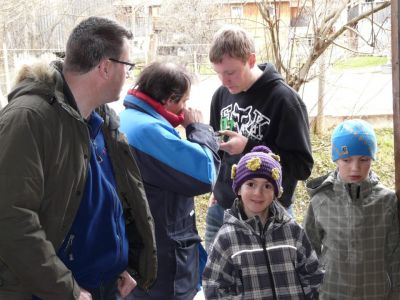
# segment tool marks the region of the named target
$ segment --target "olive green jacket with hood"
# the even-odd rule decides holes
[[[41,63],[23,67],[18,75],[16,85],[9,96],[9,104],[0,111],[0,299],[31,299],[32,293],[43,299],[78,299],[80,290],[71,273],[60,260],[56,254],[72,224],[84,191],[90,157],[90,141],[88,129],[84,119],[67,101],[63,91],[64,82],[60,73],[62,66],[60,62],[56,66]],[[157,264],[153,221],[148,205],[139,171],[124,135],[118,131],[119,121],[114,112],[105,105],[96,110],[104,119],[103,132],[111,162],[114,169],[119,197],[123,206],[126,223],[126,231],[129,241],[129,265],[127,269],[142,288],[147,289],[155,280]]]

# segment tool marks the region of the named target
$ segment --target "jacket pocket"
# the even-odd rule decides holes
[[[175,249],[176,270],[174,283],[175,295],[179,295],[184,294],[192,290],[196,289],[198,282],[199,255],[198,248],[198,243],[200,242],[200,238],[197,236],[193,236],[189,237],[183,237],[175,238],[174,240],[176,244]]]
[[[5,263],[0,259],[0,289],[1,289],[8,286],[12,286],[19,285],[19,281],[16,276],[13,275],[13,274]]]

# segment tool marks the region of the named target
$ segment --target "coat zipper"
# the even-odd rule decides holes
[[[273,299],[273,300],[277,300],[278,299],[276,293],[275,283],[274,282],[273,275],[269,258],[266,247],[266,241],[264,232],[260,223],[260,237],[262,242],[262,246],[265,260],[269,275],[271,288],[272,289]]]
[[[73,234],[71,234],[68,239],[68,241],[65,247],[65,249],[64,251],[67,255],[69,260],[72,261],[74,260],[74,257],[72,251],[72,247],[73,241],[75,237],[75,235]]]

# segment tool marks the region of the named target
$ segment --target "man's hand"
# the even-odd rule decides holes
[[[208,207],[210,207],[216,204],[217,203],[217,199],[215,198],[213,193],[211,193],[208,204]]]
[[[240,134],[240,133],[228,130],[223,130],[225,131],[220,131],[220,134],[229,137],[229,140],[226,142],[221,142],[220,145],[220,150],[227,152],[231,155],[239,154],[243,153],[245,147],[248,141],[248,138]]]
[[[92,296],[91,296],[90,292],[89,292],[82,288],[80,288],[80,291],[79,300],[92,300]]]
[[[203,116],[200,110],[191,108],[184,108],[183,110],[184,116],[184,120],[182,124],[182,125],[185,129],[189,124],[196,123],[202,123],[203,121]]]
[[[128,296],[131,291],[135,288],[137,284],[136,282],[130,275],[127,271],[123,271],[125,272],[121,273],[117,283],[117,287],[119,291],[122,298],[124,298]]]

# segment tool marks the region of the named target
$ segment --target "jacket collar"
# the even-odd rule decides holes
[[[370,171],[369,176],[365,180],[360,183],[356,184],[349,184],[341,181],[338,175],[338,170],[331,172],[324,176],[310,180],[306,183],[307,191],[311,197],[319,191],[326,188],[331,187],[335,193],[343,193],[345,192],[349,195],[350,199],[354,201],[358,199],[362,199],[366,197],[371,193],[373,188],[380,182],[376,174],[372,171]]]
[[[166,119],[174,128],[182,124],[182,123],[184,119],[184,115],[182,111],[179,115],[177,115],[165,109],[164,105],[149,96],[138,90],[134,89],[130,89],[129,91],[128,89],[128,94],[133,96],[145,102],[149,105],[158,113]],[[125,106],[129,107],[129,102],[124,102]]]
[[[227,210],[224,216],[224,222],[236,224],[240,226],[244,226],[249,227],[256,232],[260,232],[260,228],[263,228],[260,218],[256,216],[249,218],[246,216],[241,206],[242,206],[240,199],[236,198],[232,206],[232,208]],[[291,218],[286,211],[284,207],[277,202],[275,199],[270,206],[269,217],[267,221],[266,225],[263,230],[265,231],[266,227],[268,227],[268,224],[274,224],[274,226],[280,226],[285,223],[290,222]]]
[[[144,101],[141,100],[135,96],[129,94],[125,96],[124,103],[125,107],[134,107],[140,111],[144,112],[161,121],[167,125],[169,127],[173,129],[178,133],[176,130],[168,120],[160,114],[149,104]]]
[[[92,112],[87,122],[88,127],[90,136],[92,140],[94,140],[98,134],[100,130],[102,125],[104,122],[102,117],[96,112]]]

